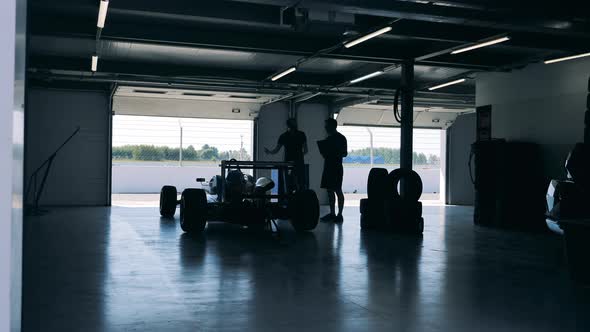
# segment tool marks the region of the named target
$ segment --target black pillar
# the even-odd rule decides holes
[[[590,144],[590,77],[588,80],[588,86],[587,88],[588,92],[586,110],[585,115],[584,142],[586,144]]]
[[[401,168],[412,169],[413,155],[413,114],[414,92],[414,60],[407,60],[402,63],[401,102],[401,141],[400,164]]]

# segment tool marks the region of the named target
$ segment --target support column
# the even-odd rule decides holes
[[[401,139],[400,164],[401,168],[412,169],[413,149],[413,114],[414,92],[414,60],[407,60],[402,63],[401,102]]]

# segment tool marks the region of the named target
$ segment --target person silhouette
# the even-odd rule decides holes
[[[296,119],[291,118],[286,121],[287,131],[281,134],[274,149],[271,150],[267,148],[264,149],[267,154],[273,155],[278,153],[283,146],[284,148],[284,161],[289,162],[293,162],[295,165],[294,173],[295,181],[291,178],[288,185],[289,190],[292,191],[294,188],[293,182],[295,182],[299,190],[305,189],[304,164],[304,155],[308,153],[307,139],[305,133],[299,130]]]
[[[320,148],[320,152],[324,158],[324,167],[321,182],[321,188],[327,189],[329,199],[330,209],[330,213],[321,218],[322,221],[332,221],[340,223],[343,222],[342,212],[343,212],[345,198],[342,190],[343,176],[343,158],[347,156],[347,141],[346,137],[337,131],[337,120],[330,118],[325,121],[325,129],[328,136],[322,143],[326,148]],[[338,201],[338,214],[336,215],[335,211],[336,197]]]

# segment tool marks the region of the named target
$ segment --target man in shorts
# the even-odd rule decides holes
[[[347,156],[347,138],[337,131],[337,120],[330,118],[325,121],[325,129],[328,136],[322,143],[326,148],[320,150],[325,160],[321,183],[321,187],[328,191],[330,207],[330,213],[320,219],[326,222],[331,221],[339,223],[343,222],[344,195],[342,190],[343,176],[343,158]],[[335,209],[336,201],[336,197],[338,201],[338,213],[337,215]]]

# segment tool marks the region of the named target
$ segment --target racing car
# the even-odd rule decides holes
[[[305,189],[290,189],[288,184],[289,180],[289,172],[294,171],[295,165],[289,162],[261,162],[226,160],[221,162],[221,175],[216,175],[208,182],[203,178],[197,178],[197,182],[201,183],[202,188],[191,188],[183,190],[180,200],[177,199],[177,190],[174,186],[166,185],[161,189],[159,206],[161,217],[173,217],[176,212],[176,207],[180,205],[180,224],[183,231],[189,233],[199,233],[204,231],[207,222],[214,221],[234,223],[252,228],[272,228],[272,223],[279,219],[288,220],[297,231],[311,231],[317,226],[319,218],[319,202],[316,194],[313,190]],[[254,177],[241,171],[252,170],[255,175],[260,170],[272,171],[276,169],[278,187],[273,179],[266,177],[261,177],[254,181]]]

